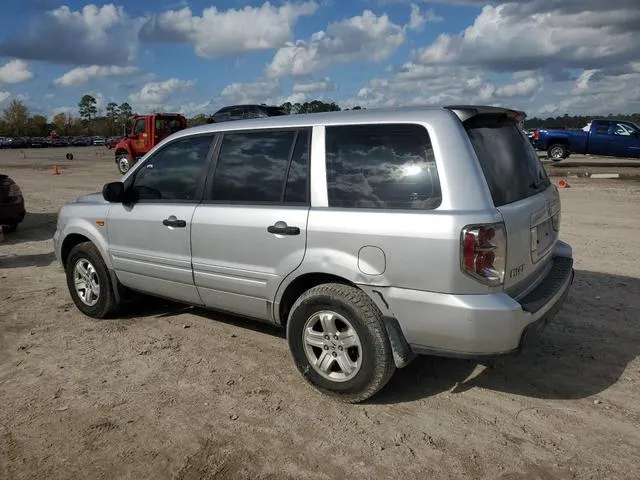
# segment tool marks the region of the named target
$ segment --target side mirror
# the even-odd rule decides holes
[[[125,188],[123,182],[112,182],[104,185],[103,188],[103,197],[107,202],[114,203],[122,203],[125,199]]]

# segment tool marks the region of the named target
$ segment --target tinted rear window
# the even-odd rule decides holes
[[[328,199],[330,207],[355,208],[403,209],[436,209],[440,204],[442,199],[439,180],[432,147],[427,130],[422,126],[411,124],[377,124],[369,125],[334,126],[326,128],[326,148]]]
[[[477,116],[465,121],[465,127],[479,161],[496,207],[512,203],[536,194],[546,188],[551,183],[535,150],[526,136],[513,121],[503,116]]]

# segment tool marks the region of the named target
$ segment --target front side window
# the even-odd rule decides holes
[[[625,123],[616,123],[614,124],[613,133],[614,135],[623,136],[631,136],[634,134],[635,130],[632,126]]]
[[[139,200],[186,201],[197,201],[199,183],[205,174],[209,149],[212,141],[213,135],[200,136],[182,139],[171,143],[160,150],[137,171],[133,180],[132,187]]]
[[[433,209],[439,206],[442,199],[440,185],[433,152],[427,130],[421,126],[413,124],[377,124],[373,125],[338,126],[326,128],[326,152],[329,207],[356,208],[403,209]]]

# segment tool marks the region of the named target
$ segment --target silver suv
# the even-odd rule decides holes
[[[302,375],[319,390],[350,402],[364,401],[385,385],[396,369],[407,365],[416,354],[480,357],[517,351],[531,330],[545,324],[560,309],[573,280],[572,250],[559,240],[560,204],[557,188],[551,184],[531,144],[518,125],[524,114],[512,110],[477,106],[452,106],[443,108],[400,108],[284,116],[207,125],[177,132],[156,146],[119,182],[105,184],[103,192],[84,196],[61,208],[54,240],[56,255],[65,268],[70,293],[77,307],[89,317],[102,318],[114,314],[129,293],[140,292],[285,326],[292,357]]]

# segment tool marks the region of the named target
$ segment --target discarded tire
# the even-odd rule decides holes
[[[69,160],[73,160],[73,154],[71,153],[67,153],[66,155],[66,159]]]

